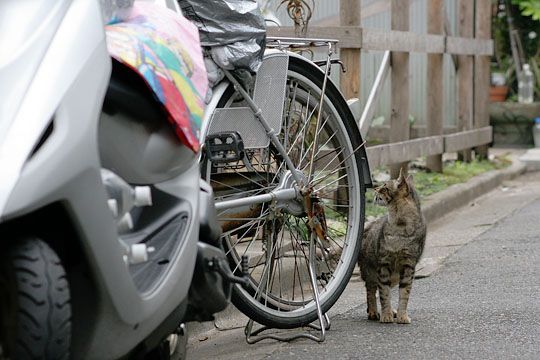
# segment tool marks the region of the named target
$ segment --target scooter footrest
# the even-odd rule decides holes
[[[213,134],[207,136],[205,143],[207,158],[213,163],[226,163],[240,161],[244,156],[244,145],[241,137],[238,132],[221,132]]]

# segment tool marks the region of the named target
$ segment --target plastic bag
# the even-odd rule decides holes
[[[230,70],[246,70],[252,73],[256,72],[261,64],[265,46],[266,32],[266,25],[256,0],[178,0],[184,16],[191,20],[199,29],[202,45],[209,48],[207,53],[219,67]],[[212,84],[215,77],[219,80],[221,76],[210,76]]]
[[[128,18],[134,3],[134,0],[100,0],[102,15],[104,24],[109,24],[118,22]]]

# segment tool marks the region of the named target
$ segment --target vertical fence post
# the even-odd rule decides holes
[[[457,92],[458,102],[458,131],[472,130],[473,125],[474,107],[474,57],[470,55],[458,55],[458,70],[457,74],[458,88]],[[459,14],[459,24],[458,28],[459,36],[467,38],[473,37],[474,33],[474,6],[475,0],[458,0]],[[471,149],[465,149],[458,154],[458,158],[463,161],[469,162],[471,159]]]
[[[489,125],[489,96],[490,74],[490,56],[483,56],[475,55],[474,78],[474,103],[474,124],[475,128],[481,128]],[[475,37],[482,39],[491,39],[491,0],[476,0],[475,21]],[[475,151],[479,158],[486,159],[488,154],[488,145],[483,145],[476,148]]]
[[[427,65],[427,109],[426,113],[427,117],[427,136],[442,135],[443,133],[443,67],[443,54],[427,54]],[[444,34],[445,13],[444,0],[428,0],[428,8],[427,31],[431,34]],[[442,172],[442,154],[428,156],[426,160],[427,169],[437,172]]]
[[[410,139],[409,108],[409,53],[405,52],[391,52],[391,107],[390,130],[390,142],[398,142]],[[391,0],[391,26],[392,30],[409,31],[409,16],[410,0]],[[401,167],[406,171],[407,167],[405,163],[391,165],[390,170],[390,174],[392,178],[397,178]]]
[[[360,49],[341,48],[340,53],[340,57],[347,69],[347,73],[341,73],[340,82],[341,89],[346,99],[355,98],[359,98],[360,90]],[[340,0],[340,22],[341,26],[360,26],[360,18],[361,0]]]

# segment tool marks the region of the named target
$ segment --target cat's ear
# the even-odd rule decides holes
[[[397,177],[398,184],[400,184],[405,180],[403,174],[403,169],[404,168],[400,167],[400,170],[398,178]]]
[[[397,178],[398,187],[401,188],[404,186],[408,188],[408,183],[407,179],[409,178],[406,179],[403,174],[403,170],[404,169],[400,168],[400,171],[398,179]]]
[[[405,178],[403,174],[403,169],[401,166],[400,169],[399,175],[397,179],[398,183],[403,183],[401,182],[405,181]]]
[[[408,174],[408,175],[406,179],[406,180],[408,184],[412,184],[414,179],[412,174]]]
[[[414,179],[412,174],[409,174],[406,179],[407,187],[408,185],[408,190],[415,189],[415,187],[413,183],[413,181]]]

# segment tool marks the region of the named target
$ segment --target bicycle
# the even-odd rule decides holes
[[[364,144],[352,114],[344,98],[329,78],[331,66],[339,61],[331,58],[337,40],[276,38],[268,38],[264,60],[256,77],[254,91],[250,95],[230,73],[226,72],[226,81],[215,88],[213,98],[208,107],[202,133],[206,140],[201,161],[202,175],[213,187],[219,220],[223,230],[223,243],[233,271],[240,274],[242,263],[250,270],[248,287],[235,286],[232,298],[234,305],[250,318],[267,327],[286,329],[307,325],[320,318],[331,308],[346,287],[358,258],[364,223],[365,188],[372,185]],[[327,46],[327,60],[315,63],[297,54],[294,50]],[[250,255],[249,261],[242,255]]]

